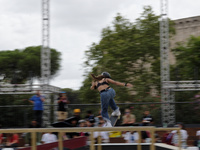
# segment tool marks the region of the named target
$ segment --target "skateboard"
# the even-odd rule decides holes
[[[116,123],[119,118],[119,116],[111,116],[110,118],[111,122],[111,125],[114,126],[115,126]]]

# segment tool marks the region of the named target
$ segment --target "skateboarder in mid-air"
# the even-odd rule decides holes
[[[123,83],[116,81],[112,80],[110,74],[107,72],[103,72],[101,75],[97,76],[96,76],[93,74],[91,74],[91,75],[93,79],[91,88],[90,88],[91,90],[96,89],[100,92],[101,104],[101,114],[104,120],[105,120],[105,124],[104,127],[112,127],[110,119],[108,113],[108,106],[110,106],[111,107],[113,111],[111,115],[112,116],[120,116],[121,114],[119,108],[116,104],[114,100],[115,94],[116,94],[114,89],[109,86],[109,83],[114,84],[120,86],[132,87],[133,85],[129,83]],[[114,124],[113,125],[114,127]]]

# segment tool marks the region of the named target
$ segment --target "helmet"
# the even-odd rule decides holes
[[[80,113],[81,112],[80,109],[74,109],[74,113]]]
[[[111,78],[110,74],[108,72],[104,72],[100,75],[102,75],[106,78]]]

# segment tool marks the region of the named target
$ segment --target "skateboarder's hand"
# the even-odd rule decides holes
[[[128,82],[126,86],[130,88],[134,86],[133,85],[129,83]]]

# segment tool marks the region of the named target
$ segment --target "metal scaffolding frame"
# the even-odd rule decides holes
[[[161,0],[161,8],[160,27],[160,47],[161,67],[161,101],[166,104],[162,104],[162,122],[164,126],[168,125],[169,124],[175,124],[176,121],[175,116],[175,104],[173,104],[175,101],[175,92],[178,91],[191,91],[200,90],[200,80],[184,81],[170,81],[169,61],[169,32],[168,13],[168,0]]]
[[[175,100],[175,91],[191,91],[200,90],[200,80],[188,81],[170,81],[169,62],[169,34],[168,11],[168,0],[161,0],[161,5],[160,28],[160,46],[161,68],[161,89],[162,111],[162,121],[163,125],[166,124],[175,124],[175,105],[173,104]],[[50,104],[49,94],[54,93],[60,93],[60,88],[49,85],[49,83],[51,72],[50,60],[51,54],[49,46],[49,36],[50,38],[49,29],[49,22],[50,18],[49,13],[49,0],[42,0],[42,36],[41,59],[41,84],[12,84],[0,85],[0,94],[35,94],[36,90],[41,90],[45,94],[47,98],[46,103]],[[43,121],[48,122],[49,114],[48,108],[44,108],[47,110]]]
[[[41,79],[40,77],[41,84],[33,85],[31,80],[30,84],[2,84],[1,82],[0,89],[0,94],[24,94],[33,93],[37,88],[37,90],[41,90],[44,93],[48,94],[52,92],[53,93],[57,93],[57,89],[58,89],[56,86],[56,90],[52,90],[52,87],[55,87],[49,85],[50,75],[51,75],[50,66],[51,62],[50,61],[50,56],[51,54],[49,46],[49,19],[50,21],[49,14],[49,0],[42,0],[42,37],[41,56]],[[5,75],[3,75],[0,80],[4,80],[3,79]]]
[[[32,84],[32,82],[29,83],[31,84],[6,84],[1,83],[0,88],[0,94],[34,94],[37,92],[36,91],[40,90],[43,95],[45,95],[46,99],[45,103],[48,105],[44,107],[45,112],[44,110],[43,120],[44,124],[48,126],[49,124],[49,116],[50,114],[48,104],[50,104],[51,99],[50,98],[50,94],[54,93],[55,94],[60,93],[61,88],[49,85],[49,82],[51,73],[50,68],[51,68],[50,63],[51,65],[50,59],[51,51],[50,53],[49,42],[49,36],[50,38],[49,29],[49,22],[50,18],[49,13],[49,0],[41,0],[42,2],[42,37],[41,56],[41,73],[40,84]]]
[[[58,93],[60,92],[60,88],[55,86],[50,85],[36,84],[1,84],[0,87],[0,95],[4,94],[6,95],[10,94],[8,95],[17,94],[35,94],[36,92],[36,91],[40,90],[41,92],[45,94]]]
[[[41,56],[41,83],[44,84],[49,84],[50,74],[51,76],[50,65],[50,54],[51,56],[49,45],[49,36],[50,38],[49,31],[49,19],[50,21],[49,12],[49,0],[42,0],[42,39]]]
[[[200,89],[200,80],[192,80],[190,81],[164,81],[163,84],[163,88],[165,89],[169,89],[174,92],[179,91],[199,91]]]
[[[49,36],[50,38],[49,29],[49,23],[50,19],[49,12],[49,0],[42,0],[42,39],[41,56],[41,84],[45,85],[49,85],[50,78],[51,72],[50,67],[51,69],[51,63],[50,56],[51,54],[49,46]],[[49,122],[50,114],[49,108],[46,106],[44,106],[44,111],[43,120],[44,124],[48,126]],[[47,94],[46,92],[46,104],[50,104],[51,103],[50,94]]]
[[[161,7],[160,26],[160,48],[161,66],[161,99],[163,103],[170,102],[174,102],[172,97],[173,97],[174,94],[172,94],[170,89],[168,88],[164,88],[163,86],[163,82],[168,81],[170,80],[169,63],[169,29],[168,24],[169,26],[168,19],[168,1],[166,0],[161,0]],[[163,125],[166,124],[173,124],[175,121],[175,114],[172,112],[175,112],[175,108],[174,105],[166,104],[162,104],[162,121]]]

